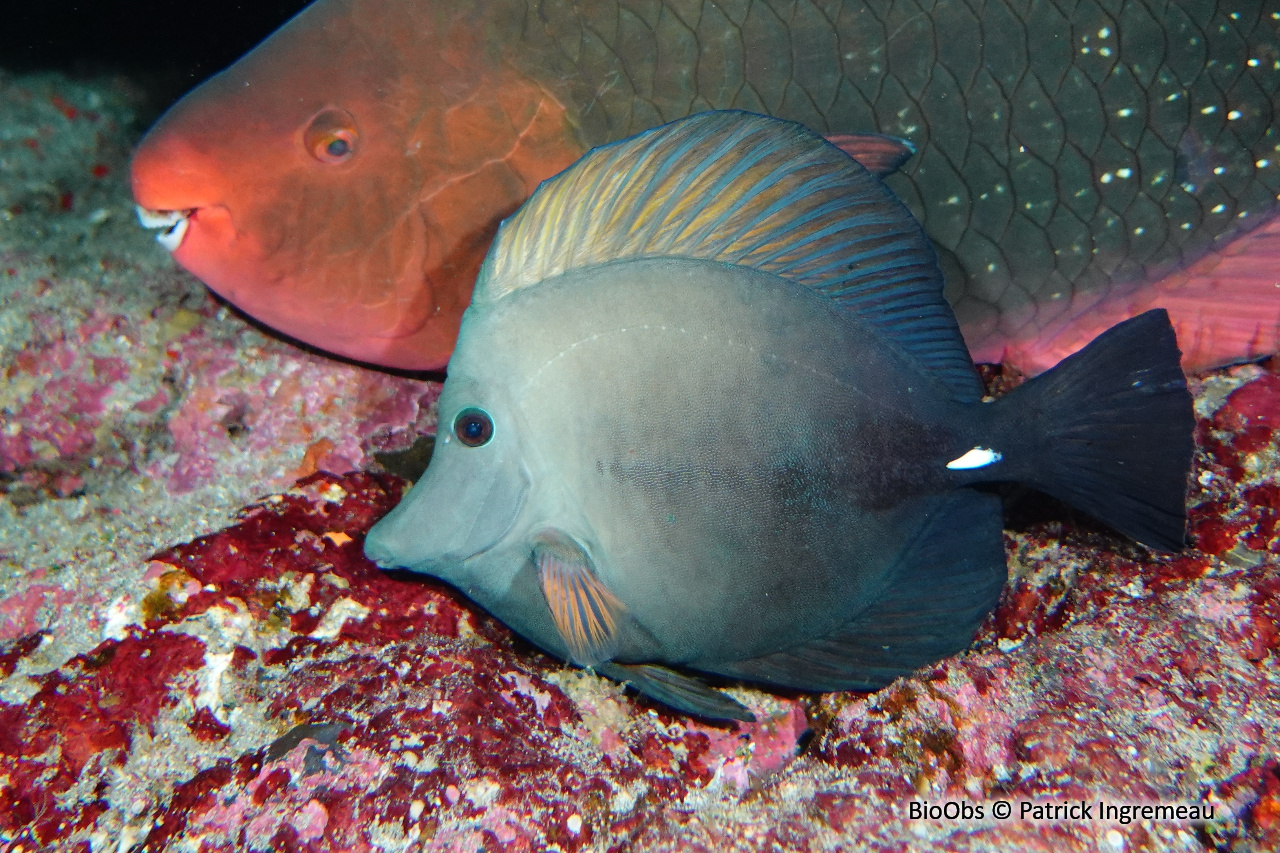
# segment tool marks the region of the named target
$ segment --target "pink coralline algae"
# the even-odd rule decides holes
[[[74,596],[70,591],[56,584],[43,584],[37,582],[26,587],[22,592],[0,600],[0,643],[34,635],[42,621],[40,617],[55,614],[65,605],[73,600]],[[48,573],[43,570],[36,570],[33,580],[39,581]]]
[[[123,318],[95,312],[82,324],[76,337],[69,337],[60,329],[48,323],[43,331],[46,341],[23,348],[0,372],[6,387],[0,394],[0,403],[6,411],[5,427],[0,432],[0,476],[21,480],[27,487],[49,490],[64,497],[84,487],[82,472],[113,438],[102,431],[113,419],[111,409],[119,405],[109,399],[130,373],[125,360],[109,355],[95,355],[84,342],[124,327]],[[113,462],[120,458],[115,454],[105,453]]]
[[[1259,851],[1280,849],[1280,379],[1258,365],[1217,372],[1196,380],[1199,453],[1191,487],[1190,547],[1179,555],[1155,556],[1062,507],[1026,500],[1011,506],[1006,542],[1011,575],[1001,603],[968,650],[871,694],[793,695],[729,686],[760,722],[711,726],[652,705],[608,681],[544,656],[452,590],[418,575],[382,573],[362,557],[363,536],[401,497],[408,483],[375,464],[433,434],[436,383],[330,361],[260,334],[219,304],[134,226],[125,185],[129,96],[114,87],[0,75],[0,213],[0,729],[0,853],[43,851],[682,851]],[[1069,804],[1211,806],[1213,819],[1037,819],[1020,808]],[[993,388],[1016,381],[988,370]],[[955,817],[916,817],[927,807]]]
[[[198,380],[167,421],[176,457],[163,460],[152,466],[151,475],[165,477],[170,492],[182,493],[218,477],[221,462],[233,454],[255,459],[277,447],[305,448],[296,468],[275,473],[275,485],[286,485],[296,477],[320,470],[346,474],[368,465],[371,451],[407,444],[390,440],[397,432],[411,440],[423,426],[439,387],[363,369],[336,365],[320,356],[289,354],[266,348],[248,359],[229,348],[187,348],[190,359],[187,369]]]
[[[785,698],[749,689],[737,693],[762,719],[755,725],[710,726],[674,715],[542,655],[445,587],[415,577],[378,572],[361,555],[362,535],[400,496],[404,483],[391,475],[320,473],[246,508],[234,526],[156,554],[138,574],[147,589],[125,634],[32,679],[38,689],[23,703],[0,706],[0,837],[39,849],[91,837],[105,825],[146,850],[615,850],[902,849],[922,844],[956,850],[1271,849],[1280,841],[1280,775],[1276,761],[1280,583],[1273,554],[1278,539],[1272,413],[1280,411],[1280,382],[1263,373],[1202,420],[1190,535],[1197,547],[1175,556],[1152,556],[1081,517],[1016,519],[1007,541],[1013,576],[1001,605],[969,651],[874,693]],[[913,821],[911,803],[991,804],[996,801],[1212,804],[1216,819],[1207,822]],[[146,790],[115,793],[144,741],[150,750],[179,749],[191,757]],[[39,647],[38,633],[6,646],[0,664],[18,672]],[[129,795],[144,805],[124,823],[111,805]]]
[[[567,673],[439,585],[380,573],[361,556],[359,536],[401,496],[400,481],[389,477],[316,475],[245,510],[239,525],[155,555],[144,574],[151,588],[129,633],[42,677],[42,689],[23,705],[3,706],[0,768],[9,773],[0,810],[0,836],[46,846],[87,826],[106,811],[112,769],[128,765],[135,730],[156,738],[156,714],[173,717],[168,736],[221,746],[149,816],[148,831],[136,830],[144,849],[165,849],[182,839],[201,838],[205,849],[374,849],[374,839],[432,840],[438,849],[596,849],[602,840],[636,831],[662,803],[680,801],[721,773],[736,791],[778,772],[792,760],[805,717],[797,703],[765,698],[761,723],[730,731],[645,710],[592,676]],[[235,744],[236,726],[250,714],[281,735],[248,752]]]

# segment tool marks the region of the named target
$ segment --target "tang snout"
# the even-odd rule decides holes
[[[467,448],[452,439],[440,443],[427,473],[394,510],[372,528],[365,541],[365,554],[382,568],[402,567],[437,575],[492,548],[511,530],[524,506],[531,483],[527,470],[508,448]]]

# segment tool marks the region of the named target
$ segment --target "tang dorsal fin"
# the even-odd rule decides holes
[[[570,168],[543,183],[517,213],[503,223],[482,268],[472,300],[481,304],[565,272],[627,259],[677,257],[719,261],[773,273],[815,289],[866,320],[924,364],[961,401],[979,400],[982,390],[951,309],[942,296],[942,278],[933,250],[918,223],[888,188],[845,153],[800,125],[734,110],[698,114],[590,152]]]

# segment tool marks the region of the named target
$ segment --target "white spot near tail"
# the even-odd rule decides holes
[[[975,447],[956,459],[948,463],[946,467],[953,470],[968,469],[973,469],[987,466],[1001,460],[1003,455],[997,451],[980,447]]]

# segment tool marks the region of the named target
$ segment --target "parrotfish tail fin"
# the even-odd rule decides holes
[[[719,674],[804,690],[879,689],[898,677],[965,649],[997,602],[1007,577],[999,497],[973,490],[959,489],[936,502],[915,540],[886,575],[880,597],[831,635],[792,649],[719,667]]]
[[[596,665],[593,669],[600,674],[617,681],[629,684],[640,693],[680,712],[713,720],[735,720],[754,723],[754,715],[745,707],[727,695],[709,687],[695,677],[681,674],[662,666],[641,664],[629,665],[609,662]]]
[[[995,404],[1006,419],[1002,425],[1011,447],[1032,445],[1032,451],[1013,461],[1009,475],[1092,515],[1146,546],[1174,552],[1185,546],[1187,484],[1194,450],[1192,398],[1180,365],[1180,351],[1167,312],[1159,308],[1120,323],[1046,373],[1032,379]]]
[[[1222,244],[1196,261],[1157,280],[1134,287],[1115,290],[1105,296],[1086,293],[1077,294],[1070,309],[1044,327],[1033,324],[1009,338],[974,341],[971,348],[975,361],[1006,362],[1029,374],[1040,373],[1077,350],[1104,329],[1151,308],[1162,307],[1168,311],[1180,342],[1184,370],[1193,372],[1264,357],[1280,351],[1280,212],[1250,231]]]

